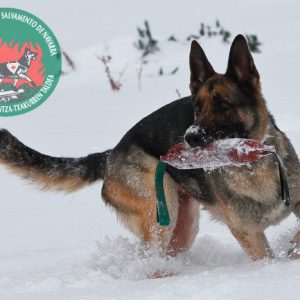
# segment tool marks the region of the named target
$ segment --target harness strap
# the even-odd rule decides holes
[[[157,221],[158,225],[161,226],[169,226],[170,224],[170,219],[167,205],[164,191],[163,180],[166,168],[166,163],[159,161],[156,168],[155,177],[156,200]]]
[[[275,156],[276,160],[278,164],[279,172],[281,187],[281,194],[283,203],[288,207],[290,206],[291,202],[290,196],[288,183],[284,165],[281,159],[278,155],[277,153],[273,153]]]

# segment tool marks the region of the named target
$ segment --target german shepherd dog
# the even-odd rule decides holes
[[[106,204],[114,209],[120,220],[127,228],[140,237],[148,245],[158,245],[161,255],[176,255],[190,248],[198,232],[199,216],[199,204],[209,211],[213,217],[224,222],[250,257],[255,260],[273,256],[264,233],[267,227],[278,223],[292,212],[300,218],[300,171],[298,158],[288,138],[276,125],[274,119],[267,109],[260,87],[260,77],[248,48],[246,40],[242,35],[237,35],[231,46],[226,74],[217,74],[207,59],[203,50],[196,41],[192,41],[190,55],[190,84],[191,96],[173,102],[161,108],[143,119],[127,132],[114,149],[80,158],[61,158],[44,155],[24,145],[6,130],[2,129],[0,136],[0,161],[14,172],[46,188],[67,191],[73,191],[103,178],[102,196]],[[164,189],[171,222],[169,227],[158,227],[156,220],[156,194],[154,180],[156,167],[161,155],[165,154],[170,147],[183,139],[191,146],[204,146],[215,140],[234,137],[254,139],[275,147],[285,166],[292,204],[288,207],[281,200],[280,179],[276,160],[270,155],[253,163],[251,169],[247,166],[237,167],[224,167],[207,173],[201,169],[189,170],[181,170],[168,166],[164,179]],[[293,240],[290,256],[295,258],[300,256],[300,230]],[[191,125],[195,130],[188,130]]]
[[[27,74],[28,71],[33,60],[36,60],[37,56],[36,52],[32,51],[28,48],[25,48],[24,53],[20,58],[19,60],[2,63],[0,63],[0,83],[6,78],[13,78],[13,85],[15,90],[17,89],[16,86],[20,78],[25,80],[29,82],[35,87],[36,85],[33,81]]]

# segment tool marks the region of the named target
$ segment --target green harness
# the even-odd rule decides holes
[[[164,191],[163,180],[166,168],[166,163],[159,161],[156,168],[155,177],[156,200],[157,220],[158,226],[169,226],[170,224],[170,218],[167,205]]]

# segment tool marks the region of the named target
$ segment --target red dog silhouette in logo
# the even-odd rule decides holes
[[[0,63],[0,83],[6,78],[13,78],[13,85],[15,90],[17,90],[16,86],[20,78],[27,81],[33,85],[33,88],[37,86],[33,80],[27,75],[28,71],[33,60],[36,60],[37,56],[38,53],[33,51],[29,48],[25,48],[24,53],[20,58],[19,60]]]

